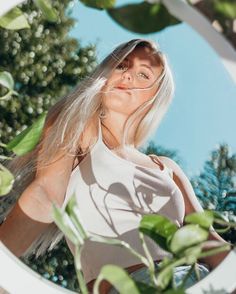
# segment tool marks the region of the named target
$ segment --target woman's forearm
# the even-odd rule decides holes
[[[20,205],[18,201],[10,213],[0,227],[0,239],[3,244],[14,254],[19,257],[25,252],[32,243],[32,242],[51,224],[40,220],[40,212],[44,209],[44,218],[47,213],[45,207],[40,207],[40,204],[33,201],[24,202]],[[33,193],[33,189],[29,188],[27,192],[27,190],[21,195],[30,199],[31,199],[29,193]],[[31,214],[27,214],[26,212],[30,207],[32,206]],[[34,211],[38,211],[36,217],[34,217]]]

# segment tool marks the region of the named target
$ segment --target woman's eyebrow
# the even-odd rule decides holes
[[[140,64],[140,66],[143,66],[149,69],[149,71],[150,69],[153,74],[154,76],[154,73],[152,67],[146,64]],[[129,62],[129,58],[127,57],[126,56],[123,60],[123,61],[128,62]]]
[[[146,64],[140,64],[140,66],[143,66],[151,70],[153,74],[154,74],[154,73],[151,67]]]

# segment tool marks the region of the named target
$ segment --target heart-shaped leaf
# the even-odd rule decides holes
[[[32,151],[37,144],[40,138],[43,128],[46,116],[46,111],[39,116],[39,117],[34,123],[34,124],[23,131],[7,144],[6,147],[7,149],[12,151],[16,154],[20,156]]]
[[[145,2],[135,4],[128,4],[120,7],[114,8],[107,10],[110,17],[123,27],[130,31],[142,34],[146,34],[160,31],[167,27],[180,23],[181,22],[170,14],[164,5],[160,3],[152,4]]]
[[[0,84],[10,90],[13,90],[14,86],[14,81],[10,73],[5,71],[1,72],[0,73]]]
[[[25,16],[19,8],[15,7],[3,16],[1,17],[0,18],[0,26],[6,29],[13,30],[17,30],[21,29],[30,28],[30,27],[27,20]]]
[[[7,194],[11,191],[14,181],[14,177],[10,171],[1,164],[0,165],[0,196],[3,196]]]
[[[185,217],[185,222],[188,223],[197,224],[204,228],[209,229],[211,225],[212,226],[214,219],[214,215],[213,211],[206,210],[202,212],[198,212],[190,214]]]
[[[74,225],[67,214],[59,207],[57,207],[53,202],[53,207],[52,216],[56,224],[59,228],[64,234],[73,244],[78,245],[80,244],[80,237]]]
[[[140,293],[136,284],[129,276],[127,272],[122,268],[119,267],[115,265],[107,265],[103,266],[96,280],[93,293],[95,294],[99,294],[99,287],[100,283],[102,280],[106,280],[111,284],[117,289],[119,293],[124,294],[130,293],[134,294],[138,294]]]
[[[173,262],[167,266],[159,272],[158,271],[157,278],[157,286],[162,289],[164,289],[169,285],[171,280],[173,276],[173,274],[174,262]]]
[[[197,262],[197,260],[199,257],[202,251],[202,247],[201,245],[197,245],[186,249],[183,253],[183,254],[186,258],[186,263],[189,264],[193,264]]]
[[[192,224],[188,224],[190,225],[186,225],[178,230],[173,236],[170,242],[169,246],[172,253],[177,254],[189,247],[199,244],[202,242],[207,240],[208,236],[208,231],[202,228],[198,225]]]
[[[150,237],[151,238],[161,247],[165,250],[168,250],[167,243],[166,244],[168,237],[172,237],[172,235],[176,232],[178,228],[177,225],[167,218],[161,215],[156,215],[153,214],[149,215],[144,215],[140,223],[139,230]]]
[[[58,14],[56,10],[51,6],[51,2],[48,0],[34,0],[34,2],[36,5],[41,11],[45,19],[49,21],[50,22],[57,22],[58,18]]]

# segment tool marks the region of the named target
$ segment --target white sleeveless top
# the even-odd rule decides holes
[[[105,144],[102,139],[101,123],[99,118],[99,129],[98,140],[92,149],[82,160],[76,167],[71,174],[62,208],[64,208],[70,196],[74,193],[76,194],[81,221],[84,227],[91,233],[102,236],[116,238],[126,241],[136,250],[143,255],[144,254],[138,234],[138,226],[143,215],[157,213],[166,216],[180,226],[183,222],[185,211],[184,201],[182,193],[172,178],[172,171],[163,163],[164,169],[144,167],[122,158],[111,151]],[[125,268],[137,264],[141,264],[140,260],[135,257],[125,249],[112,245],[104,244],[87,240],[84,245],[81,258],[82,269],[86,283],[96,278],[99,273],[102,266],[106,264],[114,264]],[[168,253],[155,244],[149,237],[144,236],[151,254],[154,260],[159,260],[164,258]],[[74,245],[68,240],[66,240],[73,255],[74,253]]]

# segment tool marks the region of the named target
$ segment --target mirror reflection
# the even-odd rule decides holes
[[[162,259],[172,257],[195,247],[197,257],[203,248],[200,242],[217,241],[222,250],[219,254],[193,262],[199,273],[199,279],[203,278],[222,261],[229,252],[230,242],[234,242],[234,229],[230,229],[223,234],[212,231],[208,233],[213,217],[208,213],[209,227],[196,228],[193,221],[192,227],[186,227],[192,241],[186,245],[178,241],[178,234],[173,237],[175,232],[186,225],[185,216],[208,209],[226,214],[229,220],[233,220],[235,212],[235,157],[228,144],[222,144],[210,152],[201,172],[191,178],[185,172],[183,156],[171,145],[162,145],[161,139],[164,135],[169,138],[179,132],[172,128],[170,137],[160,125],[165,117],[180,115],[177,104],[171,103],[176,92],[174,74],[169,62],[168,53],[161,49],[158,43],[142,37],[124,41],[110,51],[101,62],[96,61],[95,46],[82,47],[77,40],[64,37],[71,27],[65,18],[59,25],[44,19],[39,11],[34,10],[32,2],[21,7],[29,16],[30,30],[7,30],[2,27],[0,33],[4,41],[2,66],[9,71],[14,80],[14,92],[9,83],[2,83],[1,99],[1,133],[3,161],[0,233],[2,242],[25,263],[48,279],[64,287],[77,291],[84,285],[89,292],[93,291],[96,279],[102,267],[107,264],[114,264],[126,270],[136,280],[152,287],[160,287],[160,281],[150,274],[148,270],[152,265],[147,257],[138,229],[142,218],[148,215],[160,215],[159,219],[143,219],[142,230],[155,271],[160,271]],[[79,236],[68,226],[68,221],[63,224],[63,216],[58,212],[55,224],[55,212],[53,204],[62,209],[67,208],[65,217],[78,218],[76,223],[81,230]],[[192,265],[183,261],[173,274],[174,283],[179,287]],[[81,253],[82,278],[78,281],[74,264],[74,257],[78,256],[79,241],[83,246]],[[100,293],[118,293],[117,287],[106,281],[101,281]],[[114,238],[130,246],[131,250],[109,244]],[[197,282],[196,276],[193,271],[185,282],[186,288]],[[65,8],[65,4],[57,2],[58,10]],[[160,126],[160,136],[157,141],[155,132]],[[154,225],[157,221],[155,234],[150,228],[150,224]],[[13,187],[8,183],[12,181],[10,171],[15,178]],[[160,230],[165,226],[171,229],[168,233]],[[5,73],[2,77],[6,80],[11,76]],[[199,236],[200,240],[194,240],[194,236]],[[10,141],[22,131],[21,135]],[[176,120],[177,126],[181,118]]]

